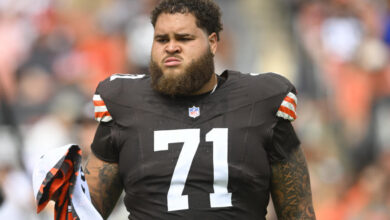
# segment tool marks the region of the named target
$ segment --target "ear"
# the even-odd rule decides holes
[[[211,51],[213,54],[214,55],[216,54],[218,41],[217,35],[214,31],[213,33],[209,35],[208,39]]]

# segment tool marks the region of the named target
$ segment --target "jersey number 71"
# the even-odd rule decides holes
[[[168,211],[172,211],[189,209],[188,200],[188,195],[182,195],[192,162],[200,142],[200,129],[180,129],[178,130],[162,130],[154,132],[154,151],[167,151],[169,143],[184,143],[174,170],[167,196],[167,203]],[[206,142],[213,142],[213,165],[214,181],[213,185],[214,193],[210,193],[210,204],[211,208],[229,207],[232,206],[231,195],[227,190],[228,180],[228,164],[227,160],[228,156],[228,128],[214,128],[206,134]]]

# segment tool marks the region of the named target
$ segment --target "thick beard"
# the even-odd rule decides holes
[[[163,94],[173,96],[186,96],[191,95],[200,90],[211,78],[214,73],[214,66],[213,55],[209,48],[200,58],[191,62],[188,67],[183,70],[185,71],[176,75],[178,76],[168,77],[164,74],[160,66],[152,59],[149,65],[150,72],[152,81],[151,85],[154,90]]]

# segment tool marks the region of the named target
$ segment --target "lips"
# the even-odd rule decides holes
[[[181,59],[174,57],[169,57],[164,60],[164,65],[168,67],[171,67],[180,65],[182,61],[181,60]]]

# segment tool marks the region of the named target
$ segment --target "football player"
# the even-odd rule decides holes
[[[255,74],[244,74],[236,71],[226,70],[220,75],[215,74],[213,60],[218,48],[219,34],[222,29],[220,8],[211,0],[162,0],[152,12],[151,21],[154,27],[154,37],[150,65],[150,75],[115,74],[100,83],[93,98],[96,120],[100,122],[91,148],[93,153],[89,160],[85,171],[93,203],[104,218],[108,217],[123,190],[125,191],[124,203],[129,213],[129,219],[247,219],[264,219],[271,194],[278,219],[315,219],[308,171],[301,145],[290,122],[296,119],[297,98],[295,87],[285,78],[275,73]]]

